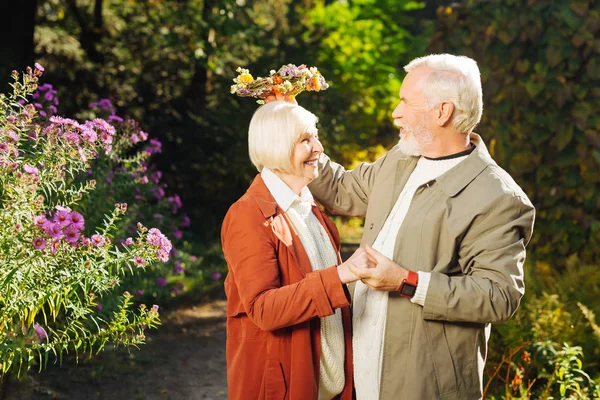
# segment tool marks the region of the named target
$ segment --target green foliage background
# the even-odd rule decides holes
[[[570,256],[575,255],[584,263],[597,262],[600,252],[600,120],[597,111],[600,106],[600,42],[597,37],[600,27],[599,1],[554,1],[508,0],[501,2],[476,1],[446,11],[441,9],[437,28],[429,47],[431,52],[450,52],[467,55],[475,59],[481,67],[485,110],[480,129],[498,163],[507,169],[529,196],[538,210],[534,237],[530,248],[537,259],[551,261],[558,267]]]

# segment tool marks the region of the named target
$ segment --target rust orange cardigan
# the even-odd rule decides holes
[[[228,399],[264,399],[309,400],[318,398],[320,355],[320,317],[331,316],[336,308],[341,308],[345,340],[345,386],[343,392],[335,399],[352,400],[352,372],[351,321],[349,309],[350,295],[340,280],[335,266],[320,271],[312,271],[309,259],[289,221],[268,190],[259,174],[246,193],[229,210],[222,225],[222,244],[229,271],[225,281],[227,300],[227,339],[226,346],[228,393]],[[315,204],[312,211],[324,227],[339,255],[340,239],[336,226]]]

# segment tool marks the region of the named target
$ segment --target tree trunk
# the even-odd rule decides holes
[[[12,70],[22,71],[28,66],[32,67],[35,61],[34,46],[34,34],[37,5],[37,0],[20,0],[18,1],[6,1],[0,2],[0,45],[0,90],[5,93],[8,88],[8,84],[11,80],[10,75]]]
[[[77,21],[80,28],[80,34],[79,39],[81,47],[85,52],[91,61],[96,64],[102,64],[105,58],[103,54],[97,50],[96,45],[101,38],[104,31],[102,10],[103,0],[96,0],[94,8],[93,24],[88,22],[88,17],[87,19],[78,7],[75,0],[67,0],[67,5]]]

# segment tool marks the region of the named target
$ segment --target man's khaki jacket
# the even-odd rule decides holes
[[[478,399],[482,397],[483,372],[491,323],[506,321],[514,314],[524,293],[524,265],[527,244],[531,238],[536,210],[526,195],[510,176],[492,159],[480,137],[472,133],[472,143],[477,147],[466,159],[438,178],[418,187],[399,232],[394,251],[394,261],[403,267],[415,271],[432,272],[424,306],[415,304],[393,292],[389,296],[384,340],[380,400]],[[396,146],[372,164],[363,163],[353,170],[347,171],[323,154],[320,160],[320,176],[308,186],[315,198],[334,214],[365,217],[362,245],[373,244],[387,217],[418,161],[418,157],[406,156]]]

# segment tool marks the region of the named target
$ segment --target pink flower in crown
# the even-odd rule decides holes
[[[271,218],[265,222],[265,225],[270,225],[275,236],[280,240],[287,246],[290,246],[292,243],[292,235],[288,224],[283,215],[279,214]]]

